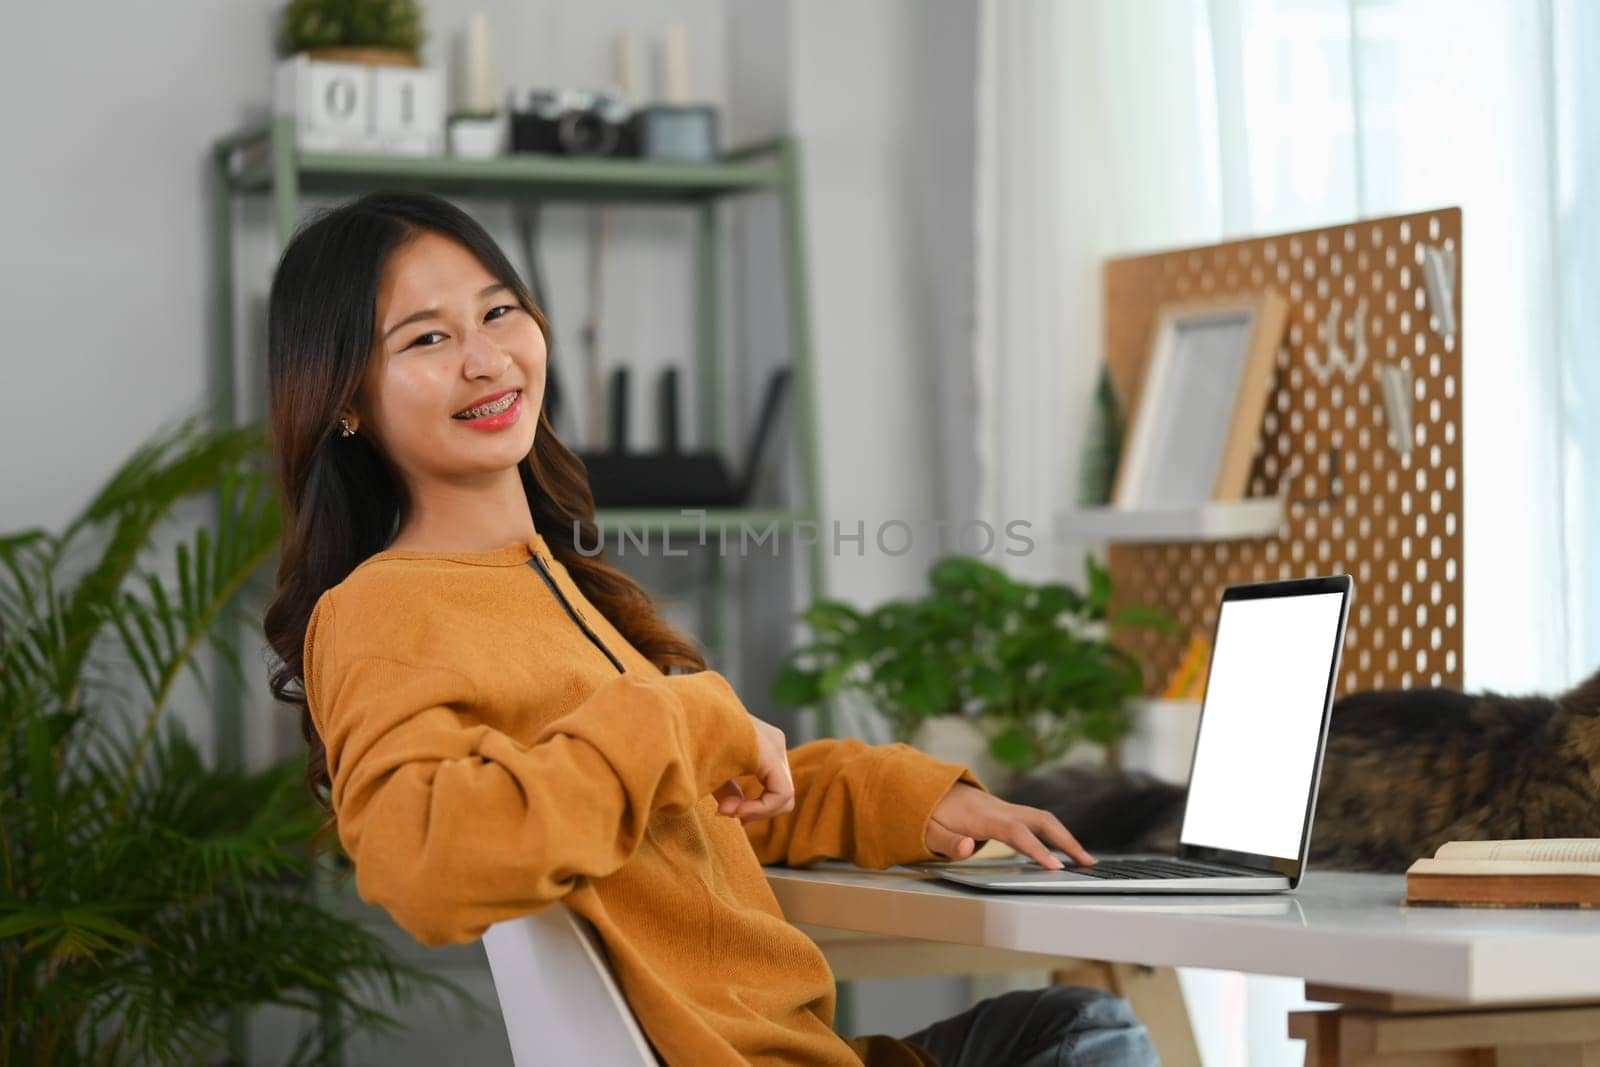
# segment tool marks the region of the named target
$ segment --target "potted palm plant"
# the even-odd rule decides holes
[[[889,722],[895,739],[968,765],[992,788],[1002,788],[1011,777],[1059,758],[1080,741],[1111,744],[1131,729],[1126,702],[1144,689],[1139,662],[1109,639],[1111,626],[1174,628],[1170,619],[1153,609],[1130,605],[1108,619],[1112,588],[1109,572],[1089,556],[1086,590],[1059,583],[1032,584],[1012,578],[995,565],[973,557],[951,556],[937,561],[929,571],[930,593],[917,599],[891,601],[867,612],[833,599],[816,602],[803,613],[814,639],[788,653],[774,681],[772,699],[789,706],[812,706],[843,692],[861,693]],[[954,732],[970,735],[977,747],[967,752],[952,751],[936,737]]]
[[[212,766],[171,715],[175,685],[187,670],[205,685],[200,652],[215,647],[232,670],[232,684],[247,684],[226,634],[249,581],[273,557],[279,538],[279,514],[259,429],[206,432],[193,417],[134,453],[63,532],[32,529],[0,536],[0,859],[1,1056],[12,1064],[200,1063],[226,1052],[229,1025],[245,1010],[266,1005],[340,1013],[340,1027],[310,1027],[290,1062],[321,1062],[351,1035],[400,1024],[368,1004],[368,993],[403,998],[425,989],[473,1003],[453,984],[393,958],[378,934],[308,893],[309,848],[321,816],[304,786],[302,760],[256,770]],[[177,546],[169,580],[152,560],[151,536],[181,501],[215,494],[220,518]]]

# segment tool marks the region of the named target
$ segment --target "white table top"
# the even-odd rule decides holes
[[[805,869],[765,868],[779,904],[790,921],[874,934],[1160,966],[1188,966],[1297,977],[1330,985],[1480,1003],[1538,1000],[1600,1000],[1600,911],[1566,909],[1473,909],[1403,906],[1404,876],[1311,871],[1294,893],[1250,896],[1075,896],[992,892],[959,886],[906,866],[874,872],[831,860]]]

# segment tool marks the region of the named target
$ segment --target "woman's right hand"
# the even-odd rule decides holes
[[[780,729],[751,715],[751,719],[757,734],[759,750],[759,764],[756,775],[763,788],[763,794],[757,799],[746,799],[736,780],[730,779],[712,793],[718,798],[718,814],[738,817],[741,822],[770,817],[792,810],[795,803],[795,790],[788,761],[785,735]]]

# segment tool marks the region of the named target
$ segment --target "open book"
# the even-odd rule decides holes
[[[1448,842],[1437,850],[1434,857],[1416,860],[1407,871],[1406,903],[1472,906],[1545,906],[1600,907],[1600,839],[1551,838],[1545,839]]]

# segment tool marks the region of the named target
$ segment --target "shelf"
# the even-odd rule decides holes
[[[720,210],[723,196],[757,192],[774,197],[778,210],[769,217],[777,226],[790,361],[794,369],[795,423],[802,482],[794,504],[778,509],[717,509],[704,516],[682,514],[679,508],[606,508],[595,517],[603,533],[663,530],[695,542],[702,527],[727,529],[730,542],[740,537],[740,523],[758,537],[761,551],[772,542],[771,527],[785,538],[815,518],[821,491],[812,368],[812,344],[799,143],[788,134],[741,145],[704,164],[636,159],[513,154],[490,159],[300,150],[293,116],[265,117],[219,136],[209,146],[214,275],[213,405],[221,424],[232,425],[237,379],[234,252],[235,200],[248,195],[268,198],[280,249],[287,246],[302,224],[303,198],[318,191],[357,194],[389,189],[512,201],[563,201],[682,205],[699,217],[695,232],[698,303],[695,320],[704,430],[711,441],[727,423],[722,411],[723,341],[726,213]],[[826,545],[820,536],[794,548],[806,558],[811,599],[826,596]],[[708,561],[714,605],[727,586],[721,552]],[[705,623],[707,644],[715,644],[724,613],[714,607]]]
[[[1061,513],[1057,520],[1057,531],[1063,538],[1088,542],[1144,542],[1161,543],[1233,540],[1277,536],[1284,520],[1284,504],[1281,497],[1273,496],[1234,501],[1220,501],[1184,509],[1132,511],[1109,507],[1081,509]]]
[[[779,240],[765,254],[778,256],[787,316],[787,350],[794,369],[795,427],[802,482],[793,504],[775,509],[719,508],[687,515],[682,508],[602,508],[595,522],[609,541],[622,531],[670,532],[676,548],[703,554],[706,587],[702,637],[705,647],[737,660],[739,633],[729,633],[730,570],[719,549],[719,530],[727,530],[728,546],[739,545],[741,527],[765,538],[752,550],[761,553],[815,521],[821,498],[812,367],[812,347],[799,144],[790,136],[744,146],[706,164],[514,154],[491,159],[299,151],[291,117],[275,116],[217,138],[210,145],[213,302],[210,387],[214,416],[223,428],[236,425],[238,275],[235,270],[236,196],[266,196],[281,250],[301,226],[303,197],[314,194],[361,194],[380,189],[509,200],[684,205],[699,217],[695,232],[697,289],[696,348],[705,387],[704,417],[710,432],[726,424],[719,405],[724,346],[720,335],[726,274],[724,197],[761,191],[775,196],[779,210],[763,217],[777,226]],[[227,687],[214,703],[215,729],[224,758],[242,766],[243,710],[236,687]],[[798,546],[807,564],[806,587],[795,595],[815,600],[826,596],[826,546],[820,536]],[[346,904],[360,900],[355,877],[329,885],[328,871],[318,868],[313,891]],[[343,1015],[331,996],[319,999],[319,1022],[325,1037]],[[843,988],[835,1012],[839,1028],[852,1026],[850,990]],[[827,707],[817,713],[817,735],[833,736]],[[377,926],[389,920],[381,908],[363,903],[366,918]],[[697,544],[702,525],[707,533],[705,548]]]
[[[376,182],[390,188],[407,188],[470,195],[530,195],[549,200],[638,202],[693,202],[726,195],[776,188],[783,182],[777,142],[742,148],[713,163],[684,163],[618,158],[596,158],[517,154],[487,159],[354,153],[294,152],[292,170],[302,192],[349,193],[370,191]],[[246,153],[231,180],[235,190],[256,193],[272,190],[275,177],[269,155],[275,127],[267,123],[217,143],[217,151]],[[283,119],[276,135],[281,139],[292,137],[292,120]]]

